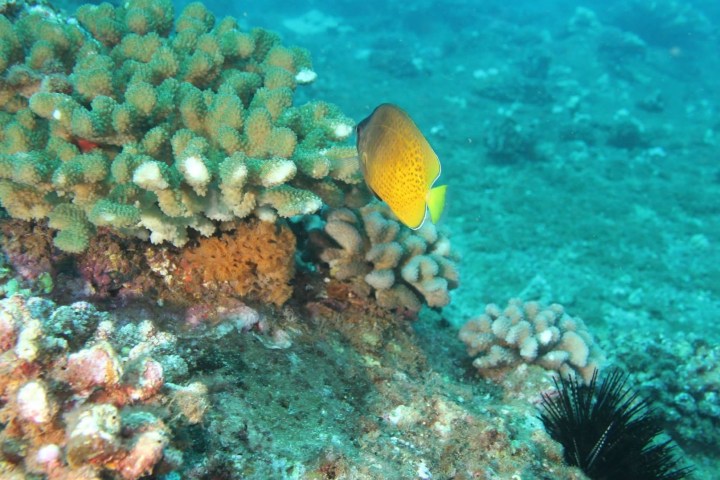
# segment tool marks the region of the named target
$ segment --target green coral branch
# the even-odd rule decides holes
[[[334,106],[318,101],[294,107],[293,91],[310,77],[311,62],[307,50],[282,46],[277,35],[258,28],[244,32],[230,16],[218,22],[202,3],[188,4],[175,21],[171,1],[131,0],[118,8],[108,4],[80,6],[73,23],[51,12],[25,12],[12,20],[0,15],[0,203],[13,218],[47,220],[59,230],[54,244],[65,251],[83,251],[97,226],[181,246],[187,241],[189,228],[210,236],[220,223],[254,215],[268,219],[313,213],[326,202],[338,207],[361,180],[356,163],[345,161],[355,155],[355,149],[344,145],[353,123]]]

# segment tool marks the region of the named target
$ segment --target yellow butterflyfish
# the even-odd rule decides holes
[[[406,112],[393,104],[380,104],[373,113],[357,125],[357,147],[360,164],[366,183],[372,192],[388,205],[401,222],[412,229],[418,229],[424,223],[428,209],[433,223],[438,222],[444,206],[446,185],[432,187],[442,172],[439,159],[426,139]]]

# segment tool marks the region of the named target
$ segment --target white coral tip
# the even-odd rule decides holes
[[[353,126],[345,123],[339,123],[333,126],[333,134],[337,140],[343,140],[348,138],[353,132]]]
[[[210,180],[210,174],[205,164],[199,156],[190,156],[183,160],[183,168],[182,168],[184,176],[188,183],[193,186],[206,185]]]
[[[296,74],[295,79],[298,84],[307,84],[311,83],[317,79],[317,73],[312,70],[307,68],[303,68]]]

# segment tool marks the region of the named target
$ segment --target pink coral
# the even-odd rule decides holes
[[[52,302],[40,299],[28,299],[18,295],[0,302],[0,397],[7,399],[0,409],[0,435],[4,440],[24,445],[23,453],[19,454],[16,471],[45,475],[52,480],[109,478],[136,480],[153,472],[170,440],[168,427],[156,414],[157,408],[144,408],[164,401],[165,376],[162,364],[155,357],[157,350],[174,345],[175,336],[157,330],[150,321],[128,325],[117,331],[111,319],[93,322],[100,315],[91,305],[81,302],[70,307],[53,308]],[[203,400],[204,386],[193,384],[191,392],[200,392],[192,398]],[[193,414],[193,421],[199,421],[206,405]],[[66,338],[71,338],[77,347],[75,352]],[[95,335],[84,329],[95,328]],[[119,356],[119,351],[127,352],[127,356]]]
[[[133,401],[146,400],[157,394],[162,387],[164,382],[162,365],[155,360],[148,358],[144,358],[139,368],[139,375],[138,380],[135,385],[128,387],[129,399]]]
[[[158,428],[141,433],[131,448],[118,463],[118,469],[122,477],[127,480],[132,480],[142,477],[151,473],[154,467],[162,458],[164,448],[168,442],[168,438],[164,428]]]
[[[105,388],[117,385],[122,374],[119,360],[111,345],[104,341],[70,355],[59,377],[71,385],[76,394],[85,397],[89,396],[95,388]]]
[[[0,352],[5,352],[14,346],[17,339],[16,330],[16,323],[11,315],[4,311],[0,311]]]
[[[26,280],[35,280],[43,273],[53,273],[53,253],[52,240],[49,230],[45,227],[15,220],[4,220],[0,226],[0,245],[8,260],[20,277]]]
[[[139,266],[142,262],[140,254],[105,231],[101,231],[98,236],[92,239],[87,251],[78,257],[77,262],[79,272],[92,292],[99,297],[104,298],[111,296],[116,292],[123,292],[129,285],[134,277],[138,275]]]
[[[262,320],[260,313],[239,300],[235,299],[226,299],[223,304],[209,304],[205,303],[193,305],[186,310],[185,320],[189,326],[195,327],[203,323],[208,323],[231,322],[240,331],[246,331],[260,324]]]

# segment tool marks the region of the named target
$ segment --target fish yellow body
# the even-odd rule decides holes
[[[428,209],[433,223],[438,220],[443,209],[446,185],[433,187],[441,172],[441,166],[437,156],[428,142],[409,116],[402,109],[390,104],[382,104],[375,109],[372,114],[360,123],[357,128],[357,146],[360,164],[367,185],[378,197],[386,203],[403,224],[413,229],[417,229],[424,223]]]

